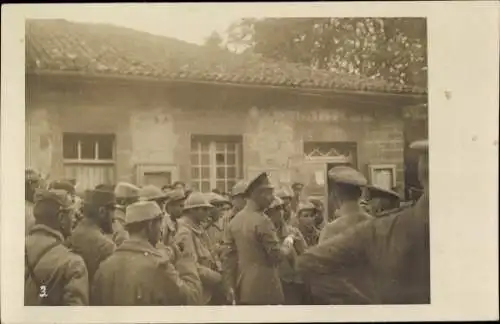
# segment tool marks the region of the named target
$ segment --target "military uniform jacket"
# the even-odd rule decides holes
[[[301,254],[307,249],[308,245],[300,230],[292,226],[284,224],[281,228],[277,229],[277,235],[280,243],[283,243],[284,239],[289,235],[293,234],[297,238],[294,242],[294,250],[290,258],[286,258],[281,261],[279,267],[279,271],[281,280],[285,282],[296,283],[301,283],[302,281],[296,270],[296,263],[297,257]]]
[[[221,265],[219,259],[210,249],[210,239],[204,230],[199,226],[195,224],[188,218],[184,216],[178,220],[178,229],[175,238],[175,244],[179,246],[183,246],[186,251],[194,255],[199,275],[203,285],[202,304],[208,304],[212,297],[212,291],[218,288],[218,286],[222,286]]]
[[[373,216],[365,212],[363,208],[357,203],[350,203],[343,204],[337,212],[339,217],[332,222],[325,225],[319,236],[319,243],[341,233],[346,230],[361,222],[368,220],[373,219]]]
[[[279,266],[284,257],[274,226],[271,221],[264,213],[257,211],[252,201],[248,201],[247,205],[231,220],[225,241],[224,255],[223,260],[227,285],[228,284],[235,288],[236,297],[239,303],[258,305],[284,304],[284,298],[280,279]]]
[[[321,296],[325,303],[336,304],[356,303],[383,304],[426,304],[430,302],[429,215],[428,195],[424,194],[415,206],[407,208],[399,213],[361,223],[339,235],[321,243],[317,246],[309,249],[299,258],[298,267],[301,272],[312,284],[316,294]]]
[[[175,266],[161,253],[148,242],[132,238],[124,242],[113,255],[103,262],[96,273],[91,292],[91,305],[117,306],[176,305],[195,305],[199,304],[201,289],[201,284],[192,257],[179,257]]]
[[[89,284],[86,266],[82,258],[76,254],[72,253],[68,248],[63,245],[63,238],[60,233],[44,225],[35,225],[29,234],[26,238],[26,261],[33,272],[29,271],[25,263],[25,288],[24,295],[26,306],[40,306],[44,305],[63,306],[70,306],[88,305]]]
[[[89,219],[85,218],[77,225],[72,234],[70,240],[70,245],[73,251],[82,256],[86,264],[89,275],[89,282],[92,282],[93,276],[97,270],[100,263],[110,256],[114,251],[116,247],[112,240],[105,236],[99,227]]]

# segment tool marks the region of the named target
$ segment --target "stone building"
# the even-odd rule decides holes
[[[311,69],[297,64],[267,61],[256,55],[246,54],[242,55],[111,25],[74,23],[63,20],[28,20],[26,24],[26,163],[51,178],[75,178],[81,190],[101,183],[132,182],[139,184],[151,183],[160,185],[179,180],[189,183],[193,188],[206,191],[216,187],[226,192],[237,180],[262,170],[270,171],[274,182],[304,181],[312,193],[321,193],[326,165],[347,158],[373,181],[403,191],[405,183],[405,144],[408,140],[405,129],[416,129],[409,137],[426,137],[426,131],[406,108],[427,102],[427,90],[383,81]],[[426,126],[426,106],[421,119]]]

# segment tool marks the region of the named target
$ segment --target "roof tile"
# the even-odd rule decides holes
[[[425,94],[427,89],[414,86],[407,86],[376,79],[310,68],[302,64],[272,61],[253,54],[236,54],[223,50],[215,50],[170,38],[137,31],[127,28],[104,24],[77,23],[64,20],[30,20],[26,21],[26,64],[28,73],[42,73],[46,71],[74,71],[91,74],[115,74],[145,76],[158,79],[204,81],[214,81],[226,83],[273,85],[292,87],[340,90]]]

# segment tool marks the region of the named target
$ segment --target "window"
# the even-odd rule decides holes
[[[240,137],[213,136],[193,136],[191,144],[191,178],[193,189],[198,190],[203,192],[207,192],[215,188],[224,192],[229,192],[234,185],[242,176],[242,146]]]
[[[63,133],[63,152],[65,176],[67,178],[76,179],[77,187],[82,190],[94,188],[97,184],[110,184],[114,183],[114,135],[110,134],[89,134]]]
[[[326,187],[326,175],[327,169],[335,165],[349,164],[357,168],[357,158],[356,154],[357,150],[357,146],[355,142],[304,142],[304,155],[305,163],[301,167],[305,183],[305,189],[310,195],[321,196],[324,194]]]
[[[396,186],[396,166],[392,164],[388,164],[386,165],[369,165],[370,179],[372,184],[376,185],[382,188],[389,190],[393,190]]]

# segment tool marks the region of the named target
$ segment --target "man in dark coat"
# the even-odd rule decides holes
[[[126,210],[126,227],[130,234],[130,238],[117,248],[116,252],[101,264],[95,276],[91,293],[91,305],[124,306],[195,305],[199,304],[201,291],[201,284],[196,268],[193,255],[186,250],[176,249],[176,264],[166,257],[155,246],[161,239],[163,213],[156,203],[149,201],[141,201],[128,206]]]
[[[341,207],[336,211],[336,219],[330,223],[326,224],[321,233],[319,240],[321,242],[341,233],[359,223],[374,218],[361,207],[360,203],[363,187],[367,185],[367,180],[359,171],[347,166],[338,166],[329,170],[328,177],[332,184],[332,195],[337,201],[337,205]]]
[[[430,304],[430,262],[429,239],[429,196],[428,173],[428,145],[426,140],[412,144],[411,148],[422,151],[419,163],[419,177],[424,189],[424,193],[415,205],[395,214],[369,220],[323,242],[305,252],[298,260],[298,268],[309,285],[317,304]]]
[[[26,238],[25,247],[25,284],[24,297],[26,306],[79,306],[88,305],[88,289],[89,284],[87,270],[83,259],[71,251],[63,244],[66,238],[71,235],[72,224],[71,209],[71,201],[64,190],[39,190],[36,195],[36,203],[34,207],[35,224]]]
[[[84,205],[84,218],[75,228],[70,238],[70,247],[77,253],[82,256],[87,266],[89,277],[89,282],[92,282],[92,278],[100,263],[110,256],[114,251],[116,246],[111,239],[106,236],[106,234],[113,234],[113,229],[112,224],[116,201],[115,196],[113,192],[97,190],[87,190]]]
[[[284,297],[279,274],[279,266],[282,260],[290,255],[293,250],[294,236],[289,236],[280,244],[273,222],[264,213],[265,209],[270,205],[274,198],[273,193],[273,187],[270,183],[266,173],[261,173],[249,181],[245,194],[248,198],[245,208],[238,213],[231,221],[225,238],[223,254],[223,267],[226,285],[234,289],[236,299],[240,304],[257,305],[275,305],[284,303]]]

